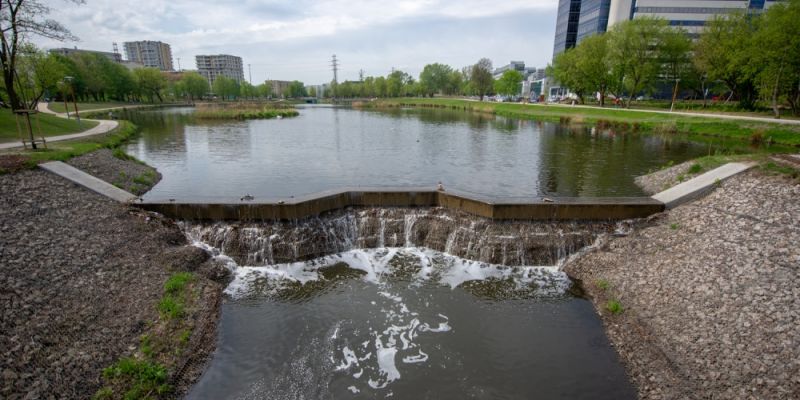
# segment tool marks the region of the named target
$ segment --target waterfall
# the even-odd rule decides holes
[[[318,217],[295,221],[273,222],[223,222],[209,223],[181,222],[182,226],[190,240],[203,243],[218,249],[241,265],[265,265],[307,260],[360,248],[407,247],[423,247],[471,260],[511,266],[532,265],[557,265],[559,261],[593,243],[599,235],[613,233],[616,226],[611,222],[496,221],[442,208],[405,209],[401,208],[369,208],[341,210]]]

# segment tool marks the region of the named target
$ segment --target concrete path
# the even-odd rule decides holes
[[[71,134],[46,137],[45,138],[48,143],[74,139],[108,133],[119,126],[118,121],[104,120],[91,120],[99,122],[97,126],[82,132]],[[24,147],[24,145],[21,141],[19,142],[0,143],[0,150]]]
[[[118,202],[127,203],[136,200],[138,197],[132,194],[62,162],[58,161],[44,163],[39,165],[40,168],[71,181],[77,184],[95,192]]]
[[[742,116],[737,115],[719,114],[694,112],[674,111],[674,112],[658,110],[628,109],[622,108],[606,107],[602,108],[594,106],[582,105],[544,104],[538,103],[532,103],[528,106],[539,107],[549,107],[578,108],[591,109],[615,112],[615,111],[626,112],[635,112],[685,116],[694,117],[701,117],[730,120],[741,120],[759,122],[772,123],[788,125],[800,125],[800,120],[794,119],[778,119],[766,117]]]
[[[668,189],[653,196],[652,198],[665,204],[667,209],[671,209],[691,200],[698,198],[712,190],[717,183],[747,170],[755,166],[755,163],[729,163]]]

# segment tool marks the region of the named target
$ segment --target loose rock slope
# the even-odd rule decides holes
[[[159,318],[157,307],[165,281],[172,271],[165,266],[169,261],[170,249],[186,245],[184,234],[170,221],[114,202],[41,170],[31,170],[0,176],[0,324],[0,399],[36,398],[83,399],[91,397],[99,388],[102,370],[116,360],[133,352],[150,323]],[[216,321],[221,285],[206,279],[200,279],[197,284],[205,296],[189,315],[191,325],[201,332],[190,339],[186,357],[202,360],[210,350],[207,329],[200,329]],[[203,362],[185,362],[184,374],[197,374],[190,367]],[[175,387],[181,389],[183,380],[181,376],[171,376]]]
[[[797,180],[755,169],[724,182],[708,196],[642,222],[629,236],[611,239],[583,257],[575,259],[566,266],[568,274],[582,280],[602,314],[610,338],[617,348],[643,399],[781,399],[800,398],[800,184]],[[625,311],[614,315],[605,308],[609,299],[619,300]]]

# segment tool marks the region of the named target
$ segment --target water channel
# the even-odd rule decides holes
[[[615,229],[611,223],[494,222],[442,210],[349,210],[315,220],[266,223],[181,222],[188,238],[231,269],[234,278],[225,291],[216,350],[207,370],[189,393],[189,399],[336,399],[340,398],[489,399],[635,399],[635,394],[592,306],[558,267],[560,261]],[[440,180],[450,187],[492,196],[639,196],[632,178],[669,161],[677,163],[712,151],[708,145],[679,139],[517,120],[443,110],[364,111],[320,106],[301,109],[298,118],[257,121],[197,122],[189,109],[142,111],[125,115],[144,130],[125,150],[160,170],[164,179],[144,197],[149,200],[231,201],[245,194],[269,198],[296,196],[340,187],[433,186]]]

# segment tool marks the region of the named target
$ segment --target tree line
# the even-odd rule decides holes
[[[492,62],[486,58],[482,58],[476,64],[457,69],[445,64],[435,63],[425,65],[417,79],[405,72],[398,70],[393,71],[385,77],[381,76],[375,77],[369,76],[359,81],[346,81],[338,84],[332,83],[332,90],[326,95],[341,98],[372,98],[411,97],[415,96],[432,97],[436,94],[454,96],[478,96],[482,98],[495,93],[510,96],[520,94],[523,76],[518,70],[505,71],[501,77],[495,80],[493,74]]]
[[[760,101],[769,105],[776,117],[780,116],[781,109],[786,104],[794,115],[800,115],[800,19],[800,0],[790,0],[773,5],[763,13],[743,12],[717,16],[708,23],[694,43],[682,28],[669,26],[666,20],[654,18],[639,18],[615,25],[608,32],[586,38],[575,47],[557,55],[548,69],[548,74],[576,95],[582,103],[588,95],[596,95],[602,106],[607,96],[625,100],[627,107],[637,95],[653,93],[659,85],[670,85],[673,105],[682,91],[692,91],[693,97],[706,99],[709,92],[719,94],[727,100],[736,100],[743,109],[754,110]]]

